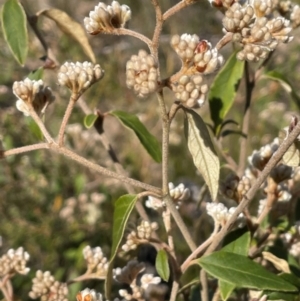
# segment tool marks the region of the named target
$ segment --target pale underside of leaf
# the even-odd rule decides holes
[[[94,64],[96,61],[95,56],[91,46],[88,40],[86,33],[81,24],[77,22],[73,19],[65,12],[58,9],[46,9],[37,13],[37,16],[42,15],[54,21],[61,30],[63,32],[68,35],[79,43],[86,54]]]
[[[219,184],[219,175],[220,165],[218,157],[215,152],[209,133],[205,124],[201,118],[198,114],[191,110],[186,110],[186,120],[185,124],[188,143],[188,147],[193,159],[195,165],[201,174],[209,188],[212,199],[215,200],[217,196]]]

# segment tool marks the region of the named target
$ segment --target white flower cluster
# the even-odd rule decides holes
[[[183,34],[182,36],[174,35],[171,40],[171,45],[186,66],[190,67],[195,73],[209,74],[213,72],[220,67],[223,63],[223,58],[220,54],[219,56],[217,48],[212,48],[212,44],[205,40],[200,41],[199,37],[196,35]]]
[[[150,223],[147,221],[142,221],[140,225],[138,226],[136,231],[131,231],[128,235],[126,239],[126,243],[122,246],[122,250],[126,252],[136,249],[139,244],[147,242],[150,238],[152,233],[158,229],[158,224],[155,222]]]
[[[58,81],[60,85],[66,86],[74,93],[82,93],[86,90],[93,84],[98,81],[104,76],[104,72],[101,68],[99,64],[95,65],[89,62],[82,62],[84,63],[76,62],[77,63],[69,62],[65,62],[60,68],[58,75]]]
[[[101,248],[100,247],[92,248],[90,246],[86,246],[83,250],[83,256],[87,263],[87,269],[89,273],[95,272],[99,277],[105,277],[107,273],[109,264],[107,259],[104,255]]]
[[[16,105],[17,109],[22,112],[25,116],[29,116],[30,112],[29,107],[31,107],[39,114],[44,111],[49,104],[53,102],[55,98],[52,93],[51,89],[47,85],[46,87],[41,79],[37,81],[26,78],[24,81],[14,82],[13,87],[13,92],[18,98]]]
[[[27,263],[28,262],[30,257],[28,253],[21,247],[20,246],[17,250],[11,249],[8,250],[7,253],[0,257],[0,276],[2,277],[10,275],[16,273],[20,274],[25,275],[30,271],[30,268],[26,267]]]
[[[185,187],[183,183],[181,183],[177,186],[176,186],[171,182],[169,182],[168,187],[169,185],[169,189],[170,195],[173,199],[177,206],[180,206],[183,201],[187,200],[190,196],[190,191],[189,189]],[[165,205],[163,201],[159,199],[149,196],[145,203],[146,207],[150,208],[154,210],[158,210],[164,207],[165,207]]]
[[[239,177],[234,174],[229,174],[226,178],[224,182],[221,187],[222,193],[229,198],[235,200],[238,204],[246,194],[250,188],[251,186],[251,182],[249,178],[245,176],[243,176],[240,180]]]
[[[258,61],[267,57],[269,53],[275,49],[279,42],[288,43],[293,39],[288,35],[292,29],[290,26],[290,21],[282,17],[273,17],[269,20],[266,16],[272,12],[273,8],[273,4],[272,0],[254,0],[252,1],[247,1],[242,5],[237,2],[232,3],[227,9],[223,20],[224,32],[229,32],[233,33],[233,40],[242,44],[243,48],[237,55],[237,58],[241,60]]]
[[[84,17],[84,24],[86,29],[89,34],[95,35],[102,32],[104,33],[108,33],[112,32],[115,28],[120,28],[125,26],[126,22],[130,20],[131,16],[131,12],[130,8],[126,5],[120,5],[117,1],[112,1],[111,5],[107,5],[101,1],[97,6],[95,6],[94,10],[89,13],[89,17]]]
[[[36,272],[36,276],[32,281],[33,285],[31,290],[29,293],[29,297],[33,299],[41,298],[41,301],[68,301],[67,295],[68,293],[68,288],[66,283],[63,283],[56,281],[49,271],[43,272],[39,270]]]
[[[231,217],[235,211],[236,209],[236,207],[232,207],[229,209],[224,206],[224,204],[220,203],[207,203],[206,208],[208,216],[209,215],[213,218],[216,225],[219,225],[224,226]],[[239,217],[238,215],[238,219],[243,219],[244,216],[243,213],[240,213]]]
[[[177,82],[172,85],[172,90],[174,91],[176,99],[180,101],[188,107],[193,108],[199,107],[203,105],[204,101],[205,101],[208,90],[208,84],[202,84],[203,79],[201,75],[197,74],[198,75],[189,76],[185,75],[181,76]]]
[[[248,162],[254,167],[260,170],[263,170],[265,166],[268,162],[276,150],[278,149],[279,145],[279,139],[277,138],[270,144],[268,144],[264,146],[258,151],[255,150],[249,158],[248,156]]]
[[[145,50],[140,50],[137,55],[133,55],[127,63],[126,66],[126,84],[128,88],[133,89],[138,96],[142,98],[156,91],[158,86],[158,76],[157,63],[152,55],[148,54]]]
[[[156,285],[160,283],[161,282],[161,278],[156,276],[156,277],[152,274],[145,274],[141,277],[140,282],[141,280],[141,287],[145,290],[147,289],[149,285]]]
[[[85,289],[77,293],[76,298],[77,301],[103,301],[103,298],[101,293],[99,293],[92,289],[86,288]]]

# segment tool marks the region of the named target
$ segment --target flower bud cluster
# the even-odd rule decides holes
[[[215,71],[223,64],[223,58],[220,54],[219,56],[217,48],[212,48],[212,44],[205,40],[200,41],[199,37],[196,35],[183,34],[182,36],[174,35],[171,40],[171,45],[176,52],[179,56],[185,65],[191,68],[194,74],[196,73],[209,74]]]
[[[182,183],[181,183],[177,186],[175,186],[171,181],[169,184],[169,189],[170,195],[173,199],[176,202],[180,201],[184,201],[188,199],[190,196],[190,192],[189,188],[185,188],[184,184]]]
[[[223,25],[227,32],[238,32],[242,30],[243,28],[248,27],[253,20],[254,12],[254,10],[252,6],[248,6],[242,7],[240,3],[235,3],[225,12],[225,16],[223,19]]]
[[[140,50],[138,55],[133,55],[127,63],[126,66],[126,83],[128,88],[133,89],[136,94],[142,98],[156,91],[158,87],[158,80],[159,80],[158,76],[157,63],[152,55],[148,54],[145,50]]]
[[[20,246],[17,250],[11,249],[8,250],[7,253],[0,257],[0,276],[2,277],[14,274],[15,273],[26,275],[30,270],[30,268],[26,267],[27,262],[28,262],[30,257],[28,253],[21,247]]]
[[[173,200],[177,207],[179,207],[183,201],[187,200],[190,196],[190,191],[187,187],[186,189],[183,183],[181,183],[177,186],[176,186],[171,182],[168,183],[170,195],[173,199]],[[160,199],[153,197],[149,196],[145,203],[146,207],[150,208],[154,210],[158,210],[164,207],[165,207],[165,203]]]
[[[194,63],[195,66],[197,71],[203,74],[209,74],[215,71],[223,64],[224,60],[222,56],[218,54],[218,50],[216,48],[212,48],[212,44],[205,40],[201,40],[198,44],[195,50]]]
[[[156,277],[152,274],[145,274],[141,277],[140,282],[141,280],[141,285],[142,289],[146,290],[147,289],[149,285],[156,285],[160,283],[161,282],[161,278],[160,277]]]
[[[101,68],[99,64],[95,65],[89,62],[82,62],[84,63],[76,62],[77,63],[69,62],[65,62],[60,68],[58,75],[58,81],[60,85],[67,86],[72,92],[77,94],[82,93],[86,90],[93,84],[98,81],[104,76],[104,72]]]
[[[252,2],[248,1],[243,5],[236,2],[229,7],[225,13],[225,16],[223,20],[224,32],[229,32],[233,33],[233,41],[241,43],[243,45],[243,49],[237,54],[237,58],[241,60],[256,61],[266,58],[271,50],[272,52],[277,46],[279,42],[288,43],[293,39],[288,35],[292,29],[289,21],[281,17],[269,19],[265,16],[270,15],[273,9],[272,0],[253,0]]]
[[[254,167],[260,170],[263,170],[265,166],[268,162],[276,150],[278,149],[279,145],[279,141],[278,139],[274,139],[274,141],[270,144],[268,144],[264,146],[258,151],[255,150],[252,154],[248,159],[249,163]]]
[[[172,85],[172,89],[175,94],[175,98],[187,106],[187,107],[194,108],[202,106],[205,100],[208,91],[208,87],[206,84],[202,84],[203,78],[200,74],[191,76],[185,75],[181,76],[177,82]]]
[[[235,200],[238,204],[246,194],[250,188],[251,186],[251,182],[249,178],[245,176],[242,177],[242,179],[238,179],[240,178],[234,174],[229,174],[231,175],[227,176],[222,186],[221,187],[222,193],[229,198]]]
[[[236,207],[232,207],[229,209],[224,206],[224,204],[220,203],[207,203],[206,207],[207,213],[207,214],[211,216],[214,220],[215,225],[219,225],[224,226],[231,217],[235,211],[236,209]],[[243,219],[244,216],[243,213],[240,213],[239,217],[238,215],[238,219]]]
[[[26,78],[24,81],[14,82],[13,87],[13,92],[18,98],[16,105],[17,109],[22,112],[25,116],[29,116],[30,112],[29,107],[33,107],[34,110],[39,114],[44,111],[49,104],[53,102],[55,98],[52,93],[51,89],[47,85],[46,87],[41,79],[37,81]]]
[[[131,12],[130,8],[126,5],[120,5],[117,1],[112,1],[111,5],[107,5],[101,1],[97,6],[95,6],[94,10],[89,13],[89,17],[84,17],[84,24],[86,29],[89,34],[95,35],[102,32],[104,33],[108,33],[112,32],[115,28],[121,28],[125,26],[126,22],[130,20],[131,16]]]
[[[41,298],[41,301],[68,301],[67,295],[68,293],[68,288],[66,283],[61,283],[55,280],[54,278],[49,271],[43,272],[39,270],[36,272],[36,276],[32,281],[33,283],[31,291],[29,293],[29,297],[33,299]]]
[[[85,288],[85,289],[77,293],[76,298],[77,301],[103,301],[103,298],[101,293],[97,293],[95,290],[87,288]]]
[[[291,12],[290,16],[290,20],[291,20],[293,28],[296,28],[300,26],[300,6],[298,5],[294,5]]]
[[[151,234],[158,229],[158,224],[155,222],[150,223],[147,221],[142,221],[140,225],[138,226],[136,231],[132,231],[127,235],[126,242],[122,247],[122,250],[126,252],[136,249],[139,244],[147,242],[151,238]]]
[[[90,273],[94,272],[100,277],[105,277],[107,273],[109,264],[107,259],[104,255],[101,248],[100,247],[92,248],[90,246],[86,246],[83,250],[83,256],[87,263],[87,269]]]
[[[222,10],[223,11],[227,9],[239,0],[210,0],[208,1],[212,4],[211,5],[217,8]]]
[[[186,33],[182,35],[181,36],[177,35],[172,36],[171,41],[171,43],[170,41],[172,47],[184,63],[188,63],[192,61],[194,57],[196,48],[199,43],[199,38],[196,34],[192,35]]]
[[[131,300],[136,300],[140,301],[145,299],[141,296],[143,296],[143,292],[142,288],[136,285],[136,284],[132,285],[134,284],[130,285],[131,290],[130,294],[126,289],[120,289],[118,294],[126,300],[130,301]]]
[[[273,0],[254,0],[253,2],[254,12],[255,10],[255,15],[259,18],[263,17],[270,14],[271,13],[273,8],[272,1]]]

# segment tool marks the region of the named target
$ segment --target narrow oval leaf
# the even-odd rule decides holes
[[[110,299],[111,284],[112,278],[112,274],[113,262],[124,234],[125,228],[127,224],[130,215],[134,207],[137,200],[137,195],[126,194],[122,196],[116,201],[114,205],[115,209],[114,208],[113,223],[113,228],[112,245],[109,266],[105,282],[105,294],[108,300]]]
[[[267,271],[263,267],[244,256],[229,252],[219,251],[198,259],[192,262],[197,263],[211,275],[219,279],[236,285],[236,286],[261,290],[269,290],[276,291],[293,292],[297,290],[295,286],[284,280],[278,276]]]
[[[288,262],[285,260],[276,256],[270,252],[268,252],[264,251],[263,253],[262,251],[262,255],[264,259],[271,262],[278,271],[281,271],[287,273],[291,273]]]
[[[127,113],[122,111],[116,111],[118,110],[109,112],[112,116],[115,116],[124,126],[129,128],[134,131],[139,140],[149,154],[156,162],[160,163],[162,159],[161,148],[160,144],[157,140],[147,129],[135,115]]]
[[[236,286],[234,284],[227,282],[223,280],[219,280],[219,285],[220,293],[222,300],[226,301],[229,298]]]
[[[46,9],[37,13],[37,17],[38,16],[42,15],[54,21],[60,29],[63,32],[72,38],[79,43],[83,50],[93,63],[97,62],[96,61],[95,56],[91,46],[88,40],[86,33],[81,24],[77,22],[73,19],[65,12],[58,9]]]
[[[90,115],[86,115],[84,118],[84,126],[89,129],[90,128],[93,126],[98,117],[98,115],[92,114],[88,114]]]
[[[168,281],[170,276],[170,270],[168,260],[168,256],[165,250],[159,250],[157,254],[156,259],[155,266],[159,276],[165,281]]]
[[[293,143],[288,149],[283,156],[282,159],[284,163],[285,164],[289,166],[296,167],[300,165],[300,140],[299,142],[297,138]],[[279,138],[280,144],[287,137],[287,133],[286,130],[281,130],[279,133]]]
[[[236,53],[233,53],[219,72],[215,78],[209,92],[209,101],[211,118],[214,122],[215,132],[218,133],[221,123],[233,104],[240,80],[242,78],[244,67],[244,62],[236,59]]]
[[[27,77],[31,80],[33,80],[37,81],[43,78],[43,75],[44,69],[42,66],[41,68],[37,68],[39,69],[33,71],[29,73]]]
[[[297,92],[292,85],[287,79],[284,75],[277,71],[273,70],[273,71],[268,72],[263,75],[266,78],[274,80],[279,82],[284,89],[290,94],[292,98],[295,102],[299,109],[300,107],[300,97],[297,93]]]
[[[224,251],[233,253],[245,256],[247,256],[250,245],[251,239],[251,235],[249,231],[244,232],[246,231],[243,229],[238,229],[236,230],[231,232],[225,237],[224,241],[224,245],[221,251]],[[236,287],[236,285],[227,282],[223,280],[219,280],[219,286],[222,299],[223,300],[227,300],[233,291]]]
[[[219,184],[219,175],[220,165],[218,157],[216,153],[207,128],[201,117],[195,112],[191,110],[185,108],[186,117],[185,122],[185,133],[187,138],[188,146],[190,152],[193,158],[194,163],[196,167],[199,171],[203,177],[209,189],[212,198],[214,201],[217,196]]]
[[[14,57],[20,65],[24,65],[27,56],[28,50],[28,35],[26,25],[27,20],[25,12],[19,1],[15,0],[7,0],[3,6],[1,12],[1,24],[3,29],[4,37]]]
[[[221,251],[224,251],[241,255],[246,256],[248,255],[251,239],[251,235],[249,231],[244,232],[246,231],[243,229],[238,229],[236,230],[231,232],[225,237],[224,241],[224,245]]]

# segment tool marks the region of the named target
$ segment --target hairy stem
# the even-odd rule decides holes
[[[152,55],[153,54],[157,62],[159,62],[158,57],[158,49],[160,36],[162,28],[164,22],[162,13],[161,8],[159,4],[158,0],[151,0],[152,3],[154,7],[156,16],[156,24],[152,40],[153,51]]]
[[[48,147],[48,143],[37,143],[39,144],[35,144],[26,146],[13,149],[5,151],[1,154],[0,152],[0,157],[1,159],[7,157],[14,155],[15,155],[32,151],[40,149],[50,148]]]
[[[29,108],[29,112],[31,116],[39,127],[47,142],[49,143],[53,143],[54,141],[53,139],[46,128],[43,122],[34,109],[32,105],[29,105],[28,108]]]
[[[49,149],[53,150],[58,153],[62,154],[71,159],[86,167],[99,173],[119,180],[125,183],[141,188],[157,195],[161,195],[161,190],[158,188],[139,181],[132,179],[109,170],[99,165],[89,161],[83,157],[78,155],[65,147],[52,144]]]
[[[197,2],[197,0],[183,0],[181,1],[172,7],[163,14],[163,19],[164,21],[171,17],[173,15],[177,13],[184,8]]]
[[[204,269],[201,269],[200,274],[201,290],[201,300],[204,301],[209,301],[208,285],[207,280],[207,275]]]
[[[225,236],[230,230],[234,224],[240,213],[249,205],[256,193],[263,183],[267,178],[271,171],[277,164],[288,149],[297,138],[300,134],[300,123],[299,121],[293,130],[283,142],[278,149],[273,155],[253,185],[247,193],[243,198],[241,202],[231,217],[226,224],[216,236],[212,243],[204,254],[209,254],[213,252],[219,245]]]
[[[64,143],[64,135],[67,124],[72,112],[77,100],[80,96],[80,94],[76,93],[72,93],[66,110],[60,127],[58,135],[58,142],[59,146],[62,146]]]

